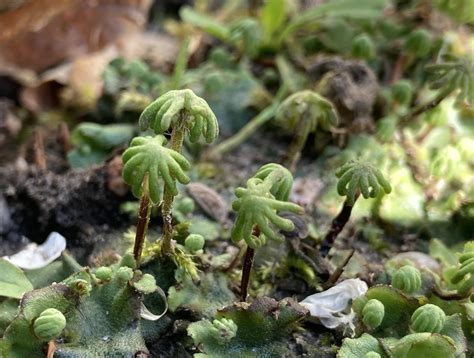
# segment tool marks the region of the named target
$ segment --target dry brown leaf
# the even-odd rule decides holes
[[[24,68],[40,72],[63,61],[91,52],[98,51],[125,34],[142,29],[152,0],[33,0],[11,11],[0,14],[0,63],[2,67],[13,66]]]

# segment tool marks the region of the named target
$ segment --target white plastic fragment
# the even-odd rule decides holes
[[[38,269],[46,266],[59,257],[66,248],[66,240],[63,236],[56,232],[51,232],[44,243],[40,245],[33,243],[28,244],[24,249],[13,255],[2,257],[20,268],[28,270]]]
[[[348,279],[341,282],[328,290],[308,296],[299,303],[310,311],[311,316],[318,318],[323,325],[328,328],[333,329],[341,325],[346,326],[352,331],[354,327],[353,322],[355,315],[353,311],[349,306],[352,301],[366,293],[368,289],[367,283],[359,279]]]

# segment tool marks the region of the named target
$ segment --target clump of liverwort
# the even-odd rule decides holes
[[[209,144],[217,137],[219,131],[216,117],[204,99],[197,96],[189,89],[169,91],[146,107],[139,119],[139,125],[142,130],[153,129],[157,135],[156,137],[137,137],[132,140],[130,148],[124,152],[123,157],[124,164],[123,175],[125,181],[130,185],[135,196],[141,199],[135,242],[134,254],[136,261],[140,259],[152,205],[160,203],[163,220],[163,238],[161,244],[161,253],[170,255],[173,251],[171,243],[173,233],[172,218],[172,207],[174,198],[178,193],[176,185],[176,180],[183,184],[187,184],[190,180],[185,173],[191,165],[181,153],[184,140],[187,135],[191,142],[196,142],[202,135]],[[171,135],[169,147],[165,138],[162,134],[171,130]],[[164,182],[162,190],[160,179]]]
[[[237,213],[237,217],[231,235],[233,242],[244,240],[248,246],[245,255],[241,286],[241,300],[245,301],[247,297],[247,290],[255,250],[266,243],[267,238],[274,239],[280,238],[276,228],[286,231],[294,230],[293,222],[278,215],[279,212],[284,211],[296,213],[302,213],[303,209],[295,204],[287,201],[293,180],[291,173],[285,168],[280,165],[271,163],[264,166],[251,178],[247,182],[246,188],[237,188],[235,192],[237,197],[232,206]]]

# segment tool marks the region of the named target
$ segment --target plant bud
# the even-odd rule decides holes
[[[352,46],[352,55],[357,58],[368,60],[375,56],[375,47],[373,42],[369,36],[365,34],[360,34],[362,35],[357,36],[353,39]]]
[[[54,308],[50,308],[43,311],[38,318],[36,318],[33,325],[34,333],[40,340],[45,341],[49,341],[56,338],[60,336],[66,325],[66,319],[64,315],[58,310]]]
[[[410,265],[405,265],[395,272],[392,278],[392,286],[404,292],[404,293],[411,294],[417,291],[421,288],[421,276],[420,271],[416,268]]]
[[[413,314],[411,318],[411,327],[415,332],[419,333],[426,332],[435,333],[439,333],[442,329],[446,320],[446,316],[443,310],[439,307],[435,305],[431,304],[427,304],[423,306],[418,308]]]
[[[384,306],[379,300],[375,299],[370,299],[367,303],[362,310],[363,322],[368,328],[372,329],[376,328],[381,324],[384,317],[385,312],[384,310]]]
[[[411,33],[407,38],[405,42],[405,49],[410,53],[416,57],[420,58],[424,57],[428,55],[431,49],[432,43],[432,35],[428,31],[423,29],[419,29]]]
[[[186,237],[185,242],[185,247],[192,253],[194,253],[204,248],[205,240],[203,236],[198,234],[191,234]]]
[[[392,91],[393,99],[398,103],[402,105],[409,105],[412,99],[413,95],[413,89],[411,84],[410,81],[406,80],[400,80],[392,86]]]
[[[97,269],[95,273],[96,278],[102,281],[109,281],[112,277],[112,270],[110,267],[102,266]]]

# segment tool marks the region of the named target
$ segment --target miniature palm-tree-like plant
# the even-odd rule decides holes
[[[432,101],[435,105],[431,108],[435,107],[437,103],[441,102],[445,98],[455,90],[459,88],[458,102],[465,102],[470,105],[473,105],[474,91],[474,64],[472,57],[466,56],[467,57],[455,58],[447,58],[446,62],[427,66],[426,69],[429,75],[431,89],[440,90],[440,92],[437,97]]]
[[[195,142],[202,136],[205,138],[207,143],[211,143],[219,133],[219,126],[215,115],[205,100],[197,96],[189,89],[170,91],[160,97],[146,108],[141,115],[139,121],[140,129],[145,130],[151,127],[158,135],[171,130],[171,138],[170,143],[171,149],[176,152],[181,153],[185,136],[189,133],[189,138],[191,142]],[[172,253],[171,241],[173,234],[173,229],[171,211],[173,200],[177,193],[174,191],[172,186],[166,185],[164,190],[161,211],[163,218],[163,239],[161,247],[161,253],[168,254]],[[170,173],[173,178],[174,173]]]
[[[326,256],[338,235],[342,230],[349,219],[354,205],[361,193],[365,199],[370,197],[374,198],[383,192],[388,195],[392,190],[391,186],[380,171],[369,163],[364,163],[360,161],[352,160],[342,166],[336,171],[336,175],[339,179],[337,186],[338,195],[347,197],[339,214],[332,222],[331,226],[322,243],[320,249],[321,255]]]
[[[286,165],[293,172],[302,150],[310,133],[315,132],[318,127],[328,130],[337,125],[337,114],[331,102],[313,91],[305,90],[293,94],[283,101],[280,105],[277,110],[276,120],[287,130],[293,132],[295,136],[293,141],[289,148]]]
[[[134,257],[138,262],[141,256],[152,205],[160,202],[162,195],[160,185],[160,177],[163,181],[166,189],[173,195],[177,195],[176,180],[186,185],[191,180],[185,175],[185,170],[189,169],[190,163],[179,153],[166,147],[166,138],[160,134],[154,137],[137,137],[133,139],[128,149],[124,152],[122,157],[124,165],[123,170],[123,177],[125,182],[131,186],[133,194],[137,197],[141,199],[139,213],[134,249]]]
[[[189,132],[191,141],[196,142],[202,134],[210,143],[218,134],[218,128],[217,119],[205,101],[197,96],[190,90],[169,91],[149,105],[140,116],[139,123],[142,130],[152,127],[157,134],[161,134],[171,129],[171,148],[165,147],[166,143],[165,137],[161,135],[154,137],[137,137],[132,140],[130,148],[125,151],[123,155],[124,166],[123,171],[124,180],[132,187],[132,193],[141,199],[134,250],[134,257],[139,262],[150,216],[151,204],[157,204],[163,198],[162,213],[164,222],[161,252],[169,255],[172,251],[171,242],[173,229],[171,211],[174,196],[178,194],[176,180],[183,184],[188,184],[190,180],[184,172],[190,167],[189,163],[181,153],[184,137]],[[160,177],[164,183],[163,196],[160,188]]]
[[[245,301],[247,297],[247,291],[252,264],[255,250],[265,244],[267,238],[279,240],[280,237],[275,228],[285,231],[290,231],[294,230],[294,226],[293,222],[278,215],[278,212],[283,211],[298,213],[302,213],[303,209],[294,203],[286,202],[293,179],[290,172],[281,166],[276,164],[268,164],[260,169],[255,176],[248,180],[246,188],[237,188],[235,192],[237,198],[233,203],[232,207],[237,213],[237,218],[231,233],[231,238],[235,243],[244,240],[248,246],[246,252],[244,261],[241,285],[241,300]]]

